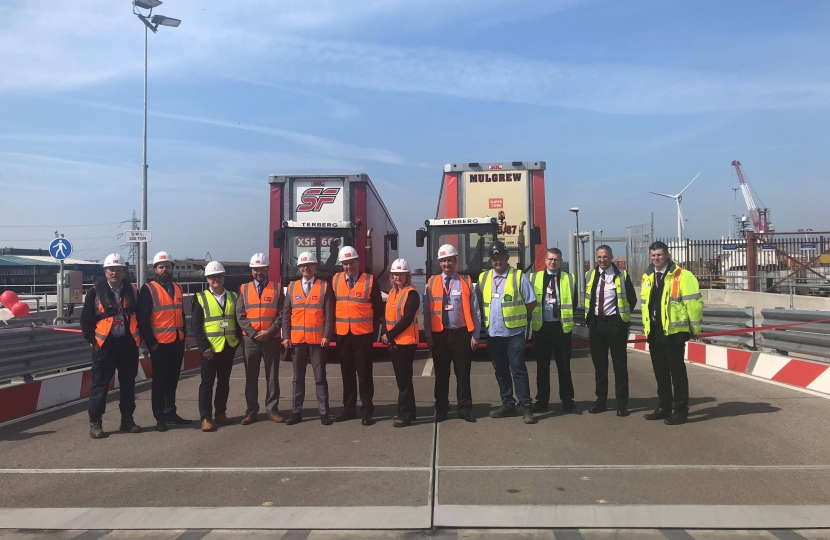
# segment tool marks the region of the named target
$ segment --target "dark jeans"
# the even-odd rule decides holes
[[[152,365],[152,406],[153,414],[157,421],[176,415],[176,394],[184,353],[184,340],[177,340],[172,343],[166,344],[159,343],[156,350],[150,352]]]
[[[266,414],[270,417],[277,414],[280,394],[279,381],[279,367],[280,345],[278,340],[274,339],[249,347],[243,347],[245,362],[245,370],[246,378],[245,393],[247,405],[246,415],[253,415],[258,413],[259,409],[258,392],[259,384],[260,366],[264,362],[266,387],[265,408]]]
[[[433,334],[433,357],[435,377],[435,386],[434,393],[436,413],[447,413],[449,409],[449,389],[451,369],[453,369],[456,377],[456,394],[458,405],[458,413],[469,414],[472,409],[471,384],[470,379],[472,352],[470,347],[471,339],[471,333],[464,330],[446,330]]]
[[[391,358],[399,391],[397,413],[398,418],[405,421],[414,421],[416,418],[416,403],[414,394],[413,379],[413,363],[417,345],[414,344],[410,345],[399,345],[394,349],[390,353]]]
[[[373,368],[371,355],[374,338],[373,333],[358,335],[350,333],[345,335],[338,335],[336,345],[338,350],[341,366],[341,374],[343,382],[343,394],[344,408],[346,412],[357,412],[358,379],[361,402],[361,416],[372,416],[374,412],[373,397],[374,393],[373,374]]]
[[[607,405],[608,383],[608,354],[610,349],[615,379],[615,392],[617,408],[627,407],[629,396],[629,390],[627,364],[627,352],[628,326],[617,316],[606,318],[597,318],[595,327],[590,330],[589,337],[590,350],[595,371],[596,393],[596,404],[602,406]]]
[[[91,383],[88,414],[91,421],[100,421],[105,411],[110,382],[117,371],[120,390],[120,398],[119,407],[122,416],[132,416],[135,410],[135,381],[138,371],[138,348],[132,338],[127,336],[118,338],[108,337],[101,349],[93,353],[94,358],[91,369]]]
[[[653,368],[658,388],[659,407],[667,411],[674,411],[677,415],[688,416],[689,388],[686,366],[684,360],[686,343],[665,343],[649,341],[649,349]]]
[[[293,394],[292,413],[301,414],[305,396],[305,377],[308,364],[311,363],[314,375],[318,409],[322,417],[329,414],[328,386],[324,359],[325,351],[320,345],[311,345],[302,343],[292,345],[291,352],[294,375],[292,386]]]
[[[549,403],[551,390],[550,383],[550,364],[552,354],[555,360],[558,376],[559,397],[566,409],[573,408],[574,404],[574,389],[571,372],[571,333],[563,333],[561,322],[543,322],[542,327],[533,333],[534,348],[537,366],[537,390],[536,401],[545,404]]]
[[[488,337],[487,348],[494,368],[497,381],[499,386],[502,403],[515,406],[517,400],[522,407],[532,403],[530,394],[529,379],[524,357],[526,340],[524,332],[514,336],[508,337]],[[515,384],[516,398],[514,401],[513,392],[514,383]]]
[[[226,345],[222,352],[214,354],[214,358],[209,360],[202,356],[201,363],[201,382],[199,388],[199,408],[201,420],[213,418],[211,403],[213,396],[214,381],[216,385],[216,391],[213,406],[216,416],[226,414],[229,391],[229,382],[235,354],[237,348]]]

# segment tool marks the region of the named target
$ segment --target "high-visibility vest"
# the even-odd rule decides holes
[[[403,318],[405,305],[410,291],[415,291],[411,284],[399,291],[395,288],[390,290],[386,305],[385,315],[387,331],[392,330],[399,321]],[[419,343],[419,330],[418,326],[417,309],[416,314],[411,324],[393,340],[399,345],[410,345]]]
[[[202,291],[194,296],[204,311],[204,321],[203,325],[204,331],[213,351],[218,353],[224,350],[226,344],[232,347],[238,346],[239,342],[236,336],[236,328],[235,305],[237,297],[236,293],[227,290],[224,311],[210,291]],[[221,326],[224,321],[225,327]]]
[[[139,346],[141,340],[138,329],[138,322],[136,314],[133,310],[125,311],[126,305],[123,293],[121,299],[121,306],[125,322],[128,322],[128,329],[124,335],[130,335],[134,339],[136,346]],[[104,343],[109,335],[113,324],[115,314],[108,317],[100,317],[96,323],[95,334],[96,341],[100,347],[103,347]],[[96,300],[95,298],[96,311],[100,314],[105,314],[105,309],[100,300],[100,296],[96,286]],[[138,299],[138,291],[136,286],[131,284],[136,299]]]
[[[442,317],[443,309],[444,280],[446,275],[440,274],[430,278],[427,286],[425,303],[428,306],[432,332],[439,332],[444,330]],[[462,302],[464,320],[468,331],[473,332],[475,327],[472,315],[471,304],[472,285],[469,277],[460,275],[460,283]]]
[[[527,325],[527,312],[520,286],[522,271],[509,266],[504,285],[501,301],[501,308],[505,326],[509,328],[519,328]],[[490,302],[492,298],[492,281],[491,276],[494,270],[490,269],[482,273],[479,278],[479,286],[482,290],[484,315],[484,326],[489,327]]]
[[[700,334],[702,325],[703,301],[698,282],[695,276],[689,271],[683,269],[670,261],[664,279],[661,300],[661,321],[664,334],[669,335],[687,331],[694,336]],[[641,306],[644,330],[646,336],[650,334],[651,316],[649,308],[650,299],[655,283],[655,271],[651,268],[642,278]]]
[[[560,270],[559,297],[560,319],[564,333],[568,333],[572,332],[574,325],[572,293],[572,287],[573,279],[571,274]],[[544,287],[544,278],[546,270],[534,273],[532,280],[534,289],[538,302],[532,313],[532,327],[535,332],[542,328],[543,321],[543,306],[545,294]]]
[[[307,297],[304,292],[301,279],[290,283],[287,290],[290,298],[292,307],[290,337],[292,344],[305,343],[312,345],[320,345],[324,334],[325,317],[324,308],[324,301],[328,285],[325,281],[316,278],[311,287]]]
[[[246,317],[256,331],[261,331],[266,330],[275,324],[278,314],[278,309],[279,293],[272,281],[269,281],[263,289],[261,296],[257,294],[256,286],[253,282],[245,283],[240,286],[240,295],[244,301]]]
[[[184,339],[184,321],[182,291],[180,286],[176,282],[172,283],[174,296],[170,297],[165,287],[156,281],[151,281],[146,284],[152,296],[153,306],[150,320],[154,338],[160,343],[167,344]]]
[[[626,323],[630,321],[630,305],[627,296],[625,285],[625,281],[627,277],[627,272],[623,270],[616,274],[614,279],[615,287],[615,292],[618,311],[621,318]],[[590,310],[590,305],[594,280],[597,271],[596,268],[586,273],[586,293],[584,302],[586,313]]]
[[[336,299],[335,322],[337,335],[345,335],[350,332],[355,335],[362,335],[372,333],[373,329],[373,310],[370,296],[373,283],[373,276],[362,272],[350,291],[347,283],[345,271],[335,274],[332,281]]]

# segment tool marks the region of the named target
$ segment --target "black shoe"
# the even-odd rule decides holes
[[[679,425],[683,424],[687,422],[687,416],[674,413],[663,421],[667,425]]]
[[[302,422],[302,415],[299,413],[294,413],[284,422],[288,425],[293,425]]]
[[[449,413],[445,412],[436,412],[434,416],[434,421],[437,422],[442,422],[446,420]]]
[[[587,411],[591,414],[597,414],[602,413],[607,411],[607,406],[605,405],[596,405],[596,404]]]
[[[370,426],[374,424],[375,423],[371,415],[365,415],[362,417],[361,424],[364,426]]]
[[[630,411],[625,407],[619,407],[616,413],[616,416],[621,417],[626,417],[630,415]]]
[[[98,439],[105,438],[107,434],[103,431],[101,419],[96,421],[90,421],[90,437],[94,439]]]
[[[135,423],[132,415],[129,416],[123,416],[120,425],[119,430],[123,432],[136,433],[140,433],[143,429]]]
[[[327,415],[322,415],[324,416],[321,416],[320,420],[323,425],[330,425],[334,423],[334,419],[331,417]]]
[[[469,413],[459,413],[458,415],[461,420],[472,423],[476,423],[477,421],[476,419],[472,417]]]
[[[166,422],[163,420],[158,420],[156,426],[156,431],[160,432],[164,432],[168,431],[168,427]]]
[[[546,412],[550,409],[548,403],[543,403],[538,401],[532,405],[532,412]]]
[[[582,411],[575,405],[570,405],[572,406],[563,407],[564,412],[567,413],[578,415],[582,415]]]
[[[181,418],[178,414],[171,415],[166,418],[166,423],[176,425],[186,425],[190,424],[194,421]]]
[[[671,415],[671,410],[664,409],[658,407],[654,412],[645,414],[644,417],[647,420],[663,420],[669,418]]]
[[[537,424],[537,419],[533,416],[532,405],[525,405],[522,409],[523,416],[523,420],[525,424]]]
[[[509,404],[502,404],[499,408],[495,410],[490,412],[489,415],[492,418],[502,418],[513,417],[518,415],[515,405]]]
[[[348,411],[344,411],[337,415],[334,419],[335,422],[342,422],[355,419],[357,417],[356,412]]]

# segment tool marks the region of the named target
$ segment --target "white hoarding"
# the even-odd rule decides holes
[[[530,226],[528,198],[528,171],[508,171],[490,172],[466,171],[463,178],[464,184],[464,217],[480,217],[485,216],[496,217],[499,222],[499,238],[509,247],[517,247],[519,228],[522,221],[526,221],[525,236]]]

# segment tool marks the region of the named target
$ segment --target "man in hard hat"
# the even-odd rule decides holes
[[[317,403],[322,425],[331,425],[334,421],[329,415],[328,388],[324,356],[334,332],[334,297],[330,285],[325,281],[314,277],[318,264],[315,252],[304,252],[299,254],[297,263],[301,274],[301,279],[293,281],[287,286],[287,294],[282,315],[282,324],[283,344],[291,355],[294,374],[292,385],[293,392],[292,413],[286,422],[289,426],[302,422],[302,411],[305,395],[305,377],[307,366],[310,361],[314,373]]]
[[[545,262],[546,270],[534,273],[532,280],[535,294],[540,301],[532,313],[533,340],[537,371],[537,390],[536,401],[533,406],[533,412],[548,411],[551,390],[550,385],[550,371],[551,355],[555,360],[558,377],[559,396],[565,412],[579,415],[581,412],[574,402],[574,389],[571,372],[571,336],[574,325],[573,312],[573,304],[575,280],[571,274],[561,270],[562,262],[562,251],[555,247],[547,250]]]
[[[526,424],[535,424],[537,420],[533,415],[528,374],[524,358],[526,338],[525,333],[529,318],[537,303],[537,298],[531,284],[521,270],[510,267],[508,250],[503,242],[497,241],[490,246],[489,252],[492,269],[482,272],[479,278],[478,294],[484,313],[484,322],[488,335],[487,348],[492,362],[499,387],[502,404],[500,408],[489,413],[491,418],[515,417],[520,411]],[[512,397],[515,385],[516,398]]]
[[[654,412],[644,415],[647,420],[663,420],[666,425],[677,425],[686,423],[688,414],[689,386],[684,358],[687,341],[701,333],[702,325],[703,301],[696,276],[680,267],[669,256],[668,247],[664,242],[658,241],[650,245],[651,264],[642,277],[641,304],[644,332],[647,337],[653,369],[657,383],[658,407]]]
[[[248,425],[256,421],[259,408],[258,393],[260,366],[264,359],[266,386],[265,411],[271,421],[281,423],[285,421],[278,413],[278,404],[280,395],[279,382],[279,345],[280,317],[283,300],[282,288],[276,285],[268,279],[269,267],[269,256],[260,252],[252,256],[249,264],[254,281],[240,285],[239,300],[236,306],[237,320],[243,332],[243,351],[245,359],[246,387],[245,392],[247,407],[245,418],[241,421],[242,425]]]
[[[209,288],[193,296],[192,329],[198,348],[202,354],[201,367],[201,381],[199,389],[199,406],[202,432],[215,431],[215,424],[228,425],[234,423],[226,414],[229,391],[229,382],[235,355],[241,336],[241,330],[237,324],[235,307],[238,300],[237,294],[224,288],[225,270],[222,264],[214,260],[206,265],[204,272]],[[212,404],[214,381],[216,385],[216,394]]]
[[[152,407],[154,416],[157,422],[156,429],[162,432],[167,431],[167,424],[183,425],[192,423],[178,415],[176,404],[176,392],[184,355],[184,343],[186,332],[182,290],[178,283],[173,282],[172,274],[175,263],[169,253],[162,251],[155,255],[153,262],[155,281],[151,281],[143,285],[140,292],[139,311],[138,317],[141,336],[150,352],[152,365]]]
[[[384,307],[379,286],[372,275],[360,271],[359,255],[353,246],[344,246],[339,253],[339,261],[343,267],[343,271],[334,275],[332,281],[335,298],[336,317],[335,324],[343,385],[344,409],[334,420],[340,422],[356,418],[357,410],[358,378],[361,403],[361,417],[363,426],[373,425],[374,406],[372,401],[374,393],[372,359],[371,354],[374,340],[373,335],[375,326],[383,314]]]
[[[452,244],[444,244],[438,250],[438,260],[443,273],[431,277],[426,285],[424,307],[424,329],[427,342],[432,351],[435,375],[434,397],[435,401],[435,421],[440,422],[446,419],[449,409],[449,389],[451,369],[454,369],[457,385],[456,393],[458,405],[457,411],[460,419],[470,422],[477,421],[471,416],[472,404],[470,377],[472,354],[477,348],[481,322],[478,300],[468,276],[458,274],[458,251]]]
[[[104,278],[99,280],[87,293],[80,320],[83,336],[95,350],[91,371],[91,384],[89,398],[90,438],[97,439],[106,437],[102,424],[110,382],[117,370],[120,389],[119,407],[121,414],[120,432],[139,433],[142,429],[134,422],[135,400],[135,381],[138,371],[138,349],[140,341],[137,312],[139,298],[137,288],[126,280],[126,261],[120,254],[114,253],[106,257],[104,263]]]

